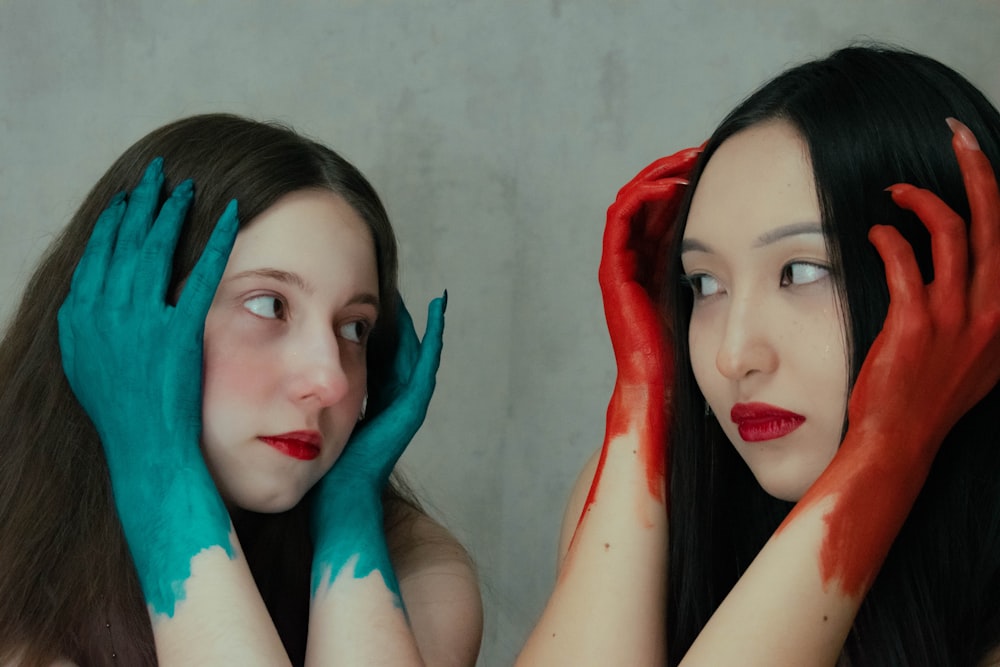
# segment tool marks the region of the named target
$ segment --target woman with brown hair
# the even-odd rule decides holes
[[[396,242],[382,203],[364,177],[336,153],[285,128],[226,115],[182,119],[154,131],[129,148],[99,181],[35,272],[0,347],[0,428],[5,433],[0,478],[0,664],[46,665],[64,659],[79,664],[312,663],[474,664],[483,619],[475,575],[464,549],[388,475],[423,418],[433,389],[443,324],[444,300],[432,301],[424,342],[418,340],[396,289]]]

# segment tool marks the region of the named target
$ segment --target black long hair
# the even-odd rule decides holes
[[[765,493],[728,441],[714,417],[704,418],[704,400],[692,374],[687,338],[692,302],[690,290],[681,287],[679,247],[692,194],[706,163],[724,140],[755,124],[779,119],[795,126],[808,148],[847,339],[851,385],[884,321],[889,303],[883,264],[866,235],[872,224],[893,224],[913,246],[926,280],[932,277],[929,236],[916,216],[895,206],[884,188],[901,181],[932,190],[968,221],[969,206],[945,119],[953,116],[969,126],[993,164],[1000,167],[1000,112],[959,73],[930,58],[883,45],[856,45],[787,70],[756,91],[726,117],[705,145],[677,222],[667,306],[676,326],[675,421],[672,426],[668,625],[669,663],[676,664],[792,506]],[[1000,642],[1000,427],[1000,392],[995,388],[947,435],[925,484],[859,612],[844,648],[844,659],[850,665],[973,665]]]

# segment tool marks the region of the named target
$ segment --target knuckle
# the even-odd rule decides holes
[[[928,332],[932,331],[938,328],[928,312],[922,308],[901,308],[892,319],[893,323],[893,329],[902,337],[908,339],[917,339],[926,336]]]
[[[993,303],[987,308],[982,310],[976,314],[974,326],[985,334],[991,337],[996,337],[1000,330],[1000,304]]]

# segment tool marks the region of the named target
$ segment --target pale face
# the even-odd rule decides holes
[[[340,197],[328,191],[310,190],[287,194],[240,231],[206,320],[204,342],[203,455],[226,504],[261,512],[278,512],[292,508],[337,460],[357,422],[366,388],[366,339],[378,316],[378,276],[372,236],[358,214]]]
[[[696,381],[724,432],[766,492],[784,500],[798,500],[829,463],[839,447],[846,408],[848,372],[844,327],[830,271],[830,261],[820,226],[821,216],[807,148],[791,124],[775,121],[748,128],[725,141],[709,161],[694,194],[682,246],[682,268],[696,294],[688,333],[691,362]]]

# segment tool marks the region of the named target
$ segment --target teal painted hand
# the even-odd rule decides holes
[[[418,338],[411,318],[401,300],[398,315],[400,340],[394,367],[392,401],[383,411],[353,435],[339,460],[318,484],[313,497],[312,523],[316,546],[313,563],[313,592],[328,578],[332,580],[351,559],[356,558],[352,575],[359,579],[378,569],[392,591],[398,595],[398,588],[385,546],[382,520],[381,493],[395,464],[423,422],[434,390],[441,352],[447,294],[436,299],[429,304],[427,326],[422,343]]]
[[[227,207],[192,273],[188,277],[175,307],[167,301],[174,249],[193,195],[193,183],[181,182],[160,208],[159,199],[163,184],[162,159],[153,160],[131,195],[118,194],[99,218],[72,280],[70,291],[58,314],[60,346],[64,371],[72,389],[96,427],[104,447],[117,509],[146,598],[156,612],[172,615],[190,572],[190,559],[203,549],[219,545],[232,556],[229,518],[199,449],[201,426],[202,340],[205,318],[232,247],[238,226],[235,200]]]

